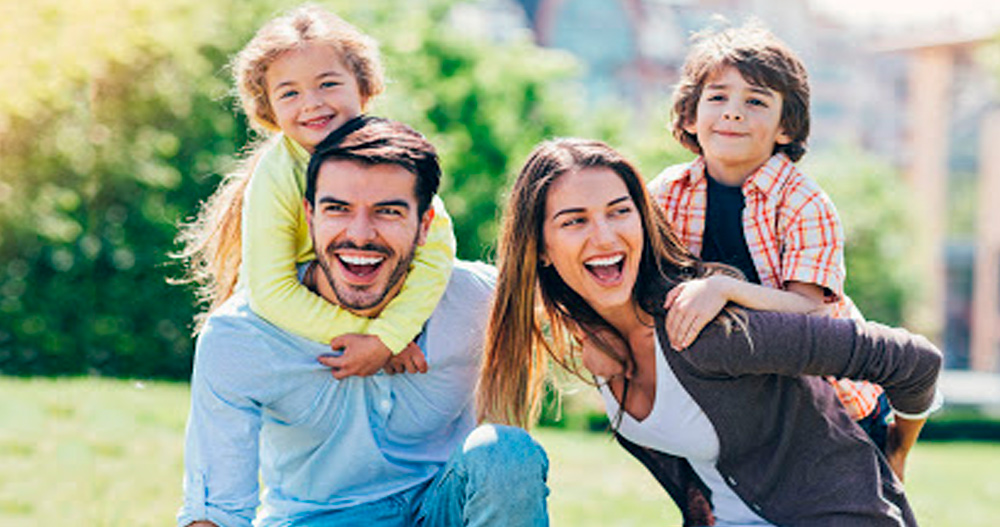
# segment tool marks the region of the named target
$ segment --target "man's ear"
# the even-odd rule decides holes
[[[423,245],[425,242],[432,222],[435,216],[435,211],[432,203],[422,216],[420,221],[417,242],[418,245]]]
[[[310,239],[313,235],[313,208],[312,204],[308,199],[304,198],[303,203],[304,208],[307,222],[309,229]]]

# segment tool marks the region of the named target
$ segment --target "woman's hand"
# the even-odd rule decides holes
[[[731,286],[736,279],[723,275],[714,275],[707,278],[691,280],[680,284],[672,289],[667,295],[664,306],[667,311],[665,326],[671,346],[678,351],[684,350],[694,342],[701,330],[719,314],[730,299]]]

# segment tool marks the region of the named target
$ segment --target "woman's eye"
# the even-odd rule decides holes
[[[561,224],[562,227],[570,227],[581,224],[585,221],[581,218],[569,218],[571,219],[564,220]]]
[[[633,210],[631,206],[623,206],[615,209],[611,212],[615,216],[620,216],[625,215],[629,213]]]

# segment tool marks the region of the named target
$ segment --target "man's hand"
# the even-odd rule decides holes
[[[691,280],[677,285],[667,295],[664,306],[667,311],[665,326],[671,346],[678,351],[684,350],[694,342],[701,330],[719,314],[730,299],[730,286],[735,279],[722,275],[715,275],[707,278]]]
[[[385,365],[392,355],[391,351],[385,346],[377,336],[364,334],[346,334],[334,338],[329,344],[335,354],[319,356],[319,362],[331,368],[334,378],[341,380],[350,376],[369,376],[374,374]]]
[[[414,373],[425,373],[429,370],[424,354],[417,344],[411,342],[397,355],[390,357],[383,369],[387,374]]]

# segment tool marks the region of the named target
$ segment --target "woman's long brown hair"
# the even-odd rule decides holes
[[[680,281],[703,275],[706,268],[675,236],[660,211],[654,207],[635,168],[617,152],[602,142],[578,139],[558,139],[542,143],[533,151],[516,180],[506,207],[498,250],[499,275],[496,295],[488,326],[477,400],[479,420],[529,427],[538,416],[548,357],[579,376],[578,347],[570,333],[577,327],[591,335],[593,329],[610,327],[578,294],[565,284],[554,268],[540,265],[540,255],[544,247],[543,228],[547,195],[554,181],[565,174],[591,167],[608,167],[622,178],[641,218],[644,241],[637,279],[632,295],[638,307],[649,313],[660,313],[666,292]],[[630,367],[630,357],[617,357],[611,349],[602,349],[626,367]]]

